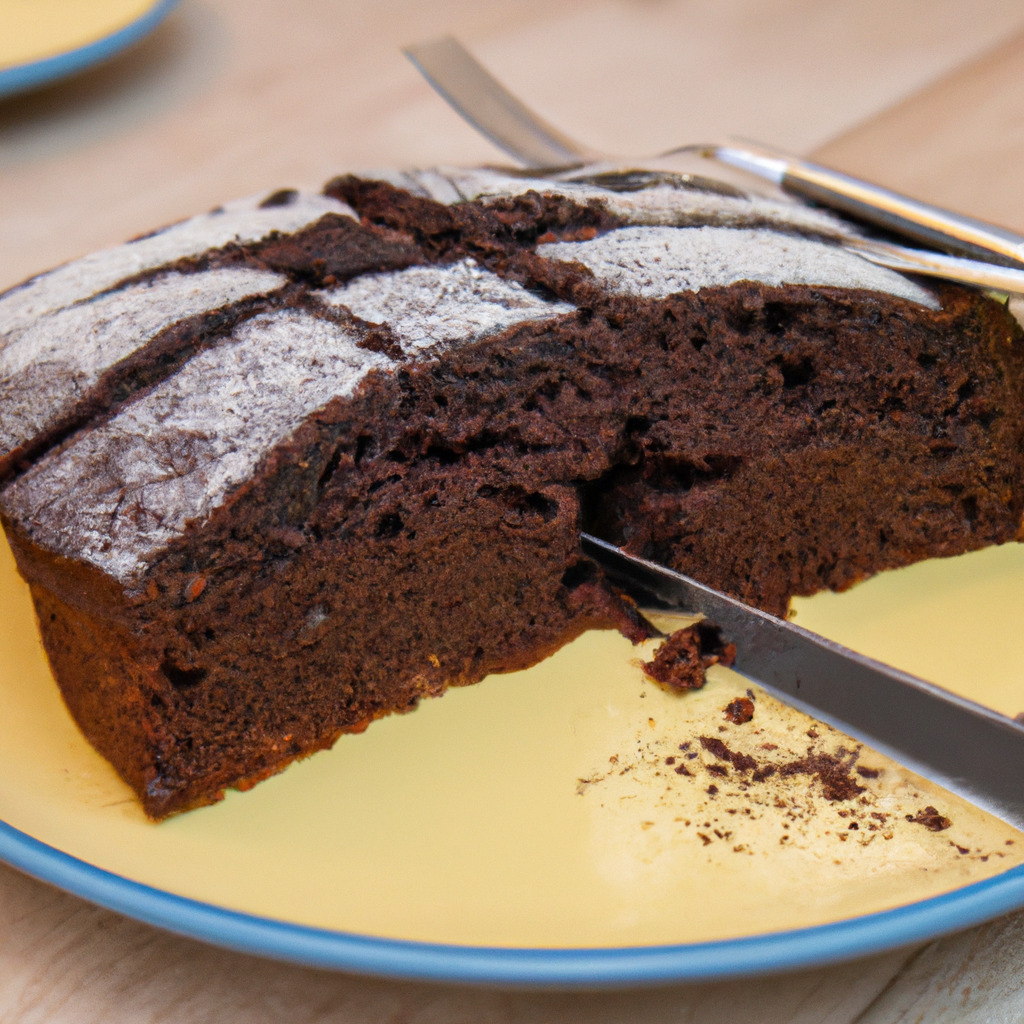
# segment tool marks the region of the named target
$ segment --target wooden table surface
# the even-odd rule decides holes
[[[455,31],[519,94],[572,134],[612,151],[640,154],[732,133],[762,139],[941,203],[1024,230],[1024,5],[1006,0],[635,0],[392,1],[309,0],[263,5],[244,0],[185,0],[155,34],[108,64],[37,92],[0,101],[0,290],[46,267],[236,197],[283,185],[315,185],[343,169],[498,161],[503,157],[437,100],[400,53],[400,45]],[[350,1021],[430,1024],[587,1021],[816,1022],[983,1022],[1024,1020],[1024,913],[927,944],[829,968],[763,979],[610,993],[530,993],[367,979],[274,963],[212,948],[120,917],[0,866],[0,1023],[44,1022]]]

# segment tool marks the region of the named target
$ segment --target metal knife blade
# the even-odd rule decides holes
[[[736,670],[798,708],[832,725],[1024,832],[1024,725],[903,671],[868,658],[789,622],[763,612],[660,565],[630,556],[603,540],[583,534],[583,551],[601,565],[612,580],[642,604],[703,615],[720,626],[725,639],[737,645]]]

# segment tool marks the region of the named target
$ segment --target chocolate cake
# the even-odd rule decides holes
[[[223,208],[37,277],[0,297],[0,512],[21,572],[30,584],[46,649],[67,705],[91,743],[112,762],[154,818],[212,801],[429,694],[533,663],[588,627],[613,627],[639,638],[645,623],[578,548],[583,528],[781,615],[792,595],[847,586],[871,572],[1016,538],[1024,510],[1024,338],[1002,303],[963,288],[923,284],[873,265],[836,244],[844,228],[814,210],[651,173],[552,181],[457,170],[337,178],[320,195],[285,191]]]

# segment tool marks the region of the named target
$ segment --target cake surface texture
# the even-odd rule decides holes
[[[319,194],[286,190],[219,209],[46,273],[0,296],[0,515],[22,574],[30,584],[44,644],[65,701],[86,737],[115,767],[154,818],[213,801],[430,694],[532,664],[587,628],[616,628],[639,640],[646,623],[579,550],[583,529],[781,615],[794,595],[844,587],[880,570],[1019,538],[1024,505],[1024,337],[1002,303],[960,286],[925,284],[871,264],[837,244],[844,227],[814,210],[660,174],[594,175],[551,182],[483,170],[448,169],[336,178]]]

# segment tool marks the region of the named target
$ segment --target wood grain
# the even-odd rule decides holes
[[[931,944],[909,960],[900,972],[858,1019],[857,1024],[891,1024],[895,1022],[926,1021],[930,1024],[989,1024],[996,1021],[1020,1021],[1024,1015],[1024,974],[1019,970],[1024,949],[1024,915],[1015,914]]]
[[[0,1023],[29,1024],[154,1024],[167,1021],[214,1022],[261,1020],[265,1024],[311,1024],[339,1020],[357,1024],[427,1024],[499,1024],[523,1022],[610,1024],[630,1019],[655,1024],[692,1020],[707,1024],[728,1024],[745,1019],[771,1024],[809,1024],[848,1019],[880,994],[910,953],[903,951],[822,971],[810,971],[763,980],[666,987],[643,992],[535,993],[358,978],[260,960],[175,937],[85,903],[0,867]]]

